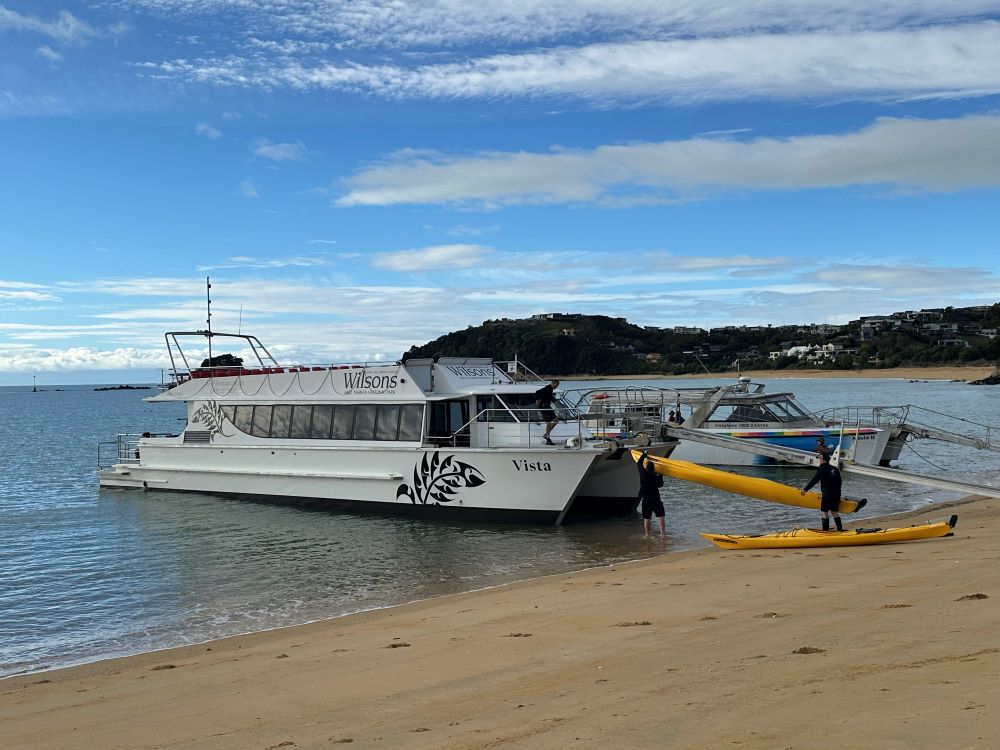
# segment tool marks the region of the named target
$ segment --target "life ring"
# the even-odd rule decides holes
[[[592,398],[592,400],[600,400],[607,399],[608,395],[606,393],[603,393],[599,394],[595,394]]]

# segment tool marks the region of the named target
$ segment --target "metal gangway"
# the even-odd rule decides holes
[[[842,423],[867,427],[874,427],[890,431],[889,449],[894,453],[886,457],[886,461],[897,458],[904,445],[914,439],[928,439],[971,447],[981,450],[1000,451],[1000,427],[994,426],[955,416],[911,404],[897,406],[856,406],[838,407],[821,412],[819,416],[830,423]]]
[[[719,435],[697,429],[666,425],[666,432],[671,437],[751,453],[776,459],[784,462],[808,466],[817,466],[820,460],[816,453],[792,448]],[[832,459],[843,472],[967,493],[1000,499],[1000,488],[941,478],[890,468],[856,463],[848,457],[842,455],[838,447]]]

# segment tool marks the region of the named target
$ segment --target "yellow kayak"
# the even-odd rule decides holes
[[[748,549],[855,546],[908,541],[940,537],[950,535],[957,521],[957,515],[953,515],[947,521],[933,522],[908,527],[888,528],[863,528],[841,531],[825,531],[814,529],[797,529],[762,535],[736,535],[701,533],[701,536],[723,549]]]
[[[801,496],[800,489],[762,478],[751,477],[710,468],[693,463],[654,456],[649,456],[657,473],[674,478],[720,489],[725,491],[771,502],[817,510],[820,509],[821,493],[812,491]],[[852,513],[858,511],[867,503],[866,499],[857,500],[842,498],[839,507],[839,513]],[[638,462],[643,452],[636,450],[631,450],[632,458]]]

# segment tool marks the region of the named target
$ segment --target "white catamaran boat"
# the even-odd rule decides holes
[[[280,366],[255,336],[198,331],[166,333],[173,374],[172,386],[147,401],[187,403],[187,427],[178,435],[122,434],[110,445],[111,455],[99,453],[101,487],[142,488],[336,502],[415,513],[426,517],[488,515],[503,520],[561,523],[569,517],[618,515],[636,508],[639,476],[625,444],[644,446],[652,456],[668,456],[677,442],[661,438],[658,425],[637,439],[618,442],[597,437],[577,411],[558,399],[553,405],[561,420],[552,432],[553,447],[543,442],[544,427],[534,394],[545,382],[515,363],[500,363],[487,359],[446,358],[360,365]],[[213,340],[234,343],[242,354],[256,359],[258,365],[224,364],[211,356]],[[209,357],[201,367],[190,366],[179,339],[207,339]]]

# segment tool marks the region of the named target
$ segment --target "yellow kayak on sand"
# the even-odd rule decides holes
[[[951,535],[958,517],[954,514],[947,521],[931,522],[908,527],[859,529],[840,531],[825,531],[814,529],[799,529],[759,535],[736,535],[701,533],[701,536],[723,549],[753,549],[856,546],[927,539]]]
[[[674,478],[720,489],[725,491],[771,502],[817,510],[820,510],[821,496],[820,492],[811,492],[801,495],[800,489],[762,478],[749,477],[731,472],[717,470],[693,463],[654,456],[649,456],[657,473]],[[839,513],[852,513],[858,511],[867,503],[866,499],[857,500],[842,498],[839,507]],[[638,462],[642,455],[642,451],[632,449],[631,453],[634,460]]]

